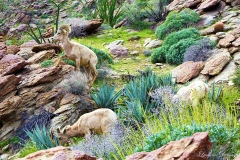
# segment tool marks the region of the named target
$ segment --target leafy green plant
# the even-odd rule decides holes
[[[117,20],[122,14],[121,8],[122,2],[118,8],[116,8],[117,4],[118,1],[116,0],[110,0],[112,1],[106,0],[99,0],[97,3],[97,11],[99,16],[104,22],[109,24],[112,28],[114,26]]]
[[[215,83],[216,82],[214,82],[211,87],[208,93],[208,100],[210,101],[211,105],[212,103],[223,104],[222,98],[223,96],[223,86],[221,85],[218,87],[217,88]]]
[[[154,134],[146,138],[142,146],[138,146],[135,151],[137,152],[142,151],[151,151],[157,149],[171,141],[178,140],[182,138],[190,136],[197,132],[203,132],[207,131],[210,133],[210,137],[211,141],[213,144],[213,149],[224,147],[224,146],[229,145],[227,149],[227,153],[233,153],[233,150],[240,147],[240,144],[238,143],[239,133],[239,128],[236,130],[233,129],[229,130],[224,126],[219,124],[201,125],[196,123],[192,123],[194,124],[181,126],[175,128],[170,125],[166,127],[166,129],[156,134]]]
[[[46,43],[46,42],[43,36],[42,37],[42,32],[38,26],[37,24],[38,35],[34,32],[32,27],[30,26],[29,21],[27,24],[30,30],[30,34],[29,32],[27,32],[30,37],[35,40],[38,44],[42,44],[43,42]],[[54,1],[50,0],[50,3],[53,3],[57,8],[57,14],[55,24],[56,29],[54,33],[54,28],[53,30],[53,34],[57,32],[58,27],[59,15],[60,10],[61,6],[65,3],[58,4],[57,5]],[[39,34],[39,38],[38,36]]]
[[[41,63],[41,67],[45,67],[43,68],[49,67],[54,65],[54,62],[51,60],[46,60],[42,62]]]
[[[27,24],[29,28],[31,33],[27,32],[30,37],[35,40],[38,44],[42,44],[43,42],[46,43],[46,42],[43,36],[42,35],[40,28],[37,26],[38,33],[40,37],[40,38],[37,36],[33,30],[34,29],[30,26],[29,21]]]
[[[46,128],[44,125],[41,129],[37,126],[39,125],[35,125],[35,129],[31,132],[27,130],[25,131],[26,133],[33,142],[35,143],[38,150],[46,149],[51,148],[57,146],[59,146],[59,143],[57,137],[50,135],[49,130],[48,132]]]
[[[109,108],[113,110],[116,108],[116,103],[118,99],[122,94],[122,92],[121,90],[116,93],[114,93],[115,89],[116,89],[116,85],[112,86],[114,87],[109,86],[105,83],[101,86],[100,86],[99,90],[100,91],[95,93],[91,92],[91,96],[95,102],[98,107],[101,108]]]
[[[197,29],[193,28],[187,28],[189,29],[184,29],[177,32],[172,33],[167,36],[164,41],[162,46],[159,48],[155,49],[151,56],[151,61],[154,63],[160,62],[164,62],[165,58],[168,62],[173,63],[177,63],[177,64],[181,61],[183,61],[183,57],[184,53],[191,43],[190,39],[192,39],[192,43],[199,39],[200,37],[200,33]],[[176,56],[180,55],[177,61],[175,62],[173,61],[175,54]],[[189,39],[188,40],[182,41],[180,41],[185,39]],[[180,53],[182,54],[177,54]],[[168,61],[167,59],[168,56]],[[171,47],[171,51],[170,49]]]
[[[192,45],[196,43],[195,40],[196,39],[191,38],[187,38],[189,39],[183,39],[181,40],[177,43],[171,46],[168,51],[166,55],[166,62],[170,64],[176,64],[178,65],[182,63],[184,58],[184,54],[187,48],[188,48]]]
[[[200,18],[199,14],[196,12],[192,11],[192,10],[187,8],[178,13],[179,12],[175,11],[170,12],[165,21],[165,22],[158,27],[157,26],[156,33],[157,37],[161,39],[163,39],[169,34],[173,32],[175,32],[187,27],[188,27],[197,22]]]
[[[22,158],[28,155],[37,151],[38,151],[38,150],[35,143],[32,141],[27,141],[25,145],[24,144],[24,148],[21,149],[19,153],[19,158]]]
[[[238,87],[239,90],[240,88],[240,66],[238,66],[235,72],[235,76],[232,80],[234,84],[234,85]]]

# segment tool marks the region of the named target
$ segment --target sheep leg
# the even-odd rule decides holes
[[[59,61],[57,61],[55,66],[58,67],[59,67],[61,60],[62,62],[62,57],[59,57],[58,60]]]
[[[89,79],[90,81],[92,78],[92,76],[90,71],[90,67],[84,67],[85,71],[86,72]]]
[[[81,59],[79,58],[77,59],[76,60],[76,70],[80,72],[80,63]]]
[[[94,75],[92,79],[89,84],[91,87],[94,82],[98,74],[97,69],[96,71],[96,66],[90,63],[90,67],[93,71]]]

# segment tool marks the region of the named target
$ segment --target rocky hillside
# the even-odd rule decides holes
[[[58,67],[53,65],[62,53],[64,48],[56,44],[47,43],[39,44],[28,36],[30,29],[28,23],[37,33],[37,25],[43,33],[46,39],[52,36],[57,10],[55,4],[48,1],[40,1],[24,0],[19,2],[14,1],[0,2],[0,48],[0,160],[16,159],[16,152],[22,146],[16,145],[14,137],[18,137],[17,142],[26,143],[20,140],[27,137],[25,129],[32,129],[36,123],[46,123],[46,126],[53,135],[57,135],[57,129],[76,122],[80,116],[93,110],[98,107],[87,90],[93,93],[100,92],[97,84],[89,89],[81,74],[74,71],[74,65],[67,65],[66,61]],[[107,28],[105,22],[99,19],[86,20],[91,16],[82,17],[83,8],[89,8],[92,14],[96,8],[94,0],[88,0],[83,3],[79,1],[68,1],[62,0],[55,2],[61,5],[59,22],[71,22],[73,31],[70,35],[71,38],[78,37],[74,41],[89,42],[89,46],[95,46],[104,51],[97,51],[104,55],[106,50],[115,63],[98,69],[100,75],[97,83],[103,81],[100,73],[107,72],[110,76],[104,79],[109,83],[117,85],[117,90],[123,91],[127,89],[121,87],[128,84],[129,80],[134,80],[139,72],[144,76],[145,72],[137,70],[147,66],[153,68],[154,72],[159,74],[169,72],[172,76],[170,82],[176,80],[179,86],[199,80],[208,82],[209,87],[215,83],[221,84],[228,90],[229,86],[235,87],[232,80],[236,71],[240,64],[240,0],[174,0],[166,6],[166,13],[173,11],[179,13],[186,8],[190,8],[200,16],[200,20],[196,24],[187,26],[195,27],[199,32],[199,36],[204,36],[216,43],[216,47],[210,51],[206,61],[184,61],[179,64],[165,64],[166,60],[156,63],[150,63],[152,55],[160,48],[164,46],[164,42],[167,38],[156,38],[155,34],[151,35],[140,30],[129,29],[131,21],[124,17],[115,24],[115,28],[124,27],[124,32],[113,34],[116,30]],[[137,149],[135,145],[131,150],[131,155],[126,155],[130,152],[124,151],[119,157],[124,156],[127,160],[148,159],[166,159],[175,158],[177,154],[179,159],[207,159],[215,154],[211,152],[211,136],[208,132],[200,131],[187,138],[181,137],[154,149],[133,154]],[[45,157],[66,157],[66,153],[74,155],[75,159],[97,159],[95,154],[88,155],[77,149],[59,146],[58,147],[36,152],[22,159],[39,159]],[[115,108],[118,113],[119,117],[129,130],[131,125],[136,130],[143,126],[143,132],[151,132],[146,129],[144,118],[140,119],[142,123],[138,123],[132,118],[140,113],[141,107],[135,115],[126,109],[126,96],[124,91],[121,96],[125,96],[119,100],[119,104],[125,106],[124,114]],[[240,95],[238,91],[235,95],[226,96],[225,100],[233,99],[222,113],[214,111],[227,117],[235,123],[228,126],[235,127],[234,134],[239,118],[239,109]],[[156,28],[164,23],[166,17],[160,21],[152,22],[150,18],[143,16],[142,21],[152,23],[147,29]],[[127,77],[127,81],[123,82],[126,69],[134,70]],[[145,110],[145,116],[153,117],[154,110]],[[136,109],[138,105],[143,107],[153,100],[149,98],[144,104],[137,105],[131,102]],[[49,62],[51,67],[43,67],[42,62]],[[169,98],[176,93],[173,86],[173,93],[168,92]],[[128,5],[134,5],[134,1],[127,1]],[[144,133],[145,138],[154,133]],[[152,88],[144,96],[149,96],[152,91]],[[217,110],[224,106],[216,104]],[[115,4],[120,7],[122,0]],[[131,131],[131,136],[139,134]],[[72,81],[79,86],[72,86]],[[213,104],[207,101],[205,105]],[[201,152],[203,156],[195,154]],[[109,39],[114,41],[108,44]],[[162,123],[164,119],[158,118]],[[68,91],[66,86],[71,86]],[[223,149],[225,144],[220,144]],[[126,35],[131,38],[122,37]],[[176,106],[181,109],[185,107]],[[79,91],[75,92],[74,87]],[[236,156],[231,154],[231,158]],[[229,112],[230,107],[233,111]],[[128,114],[128,117],[123,117]]]

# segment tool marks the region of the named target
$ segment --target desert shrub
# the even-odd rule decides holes
[[[156,32],[157,37],[161,39],[163,39],[169,34],[173,32],[175,32],[193,25],[195,23],[200,19],[200,17],[198,13],[193,11],[192,10],[187,8],[178,13],[179,12],[175,11],[170,12],[166,19],[164,23],[157,27]]]
[[[238,66],[235,72],[235,76],[232,80],[234,84],[234,85],[238,87],[239,90],[240,88],[240,66]]]
[[[95,102],[99,109],[100,108],[108,108],[114,110],[116,107],[116,103],[118,99],[121,95],[122,94],[121,90],[116,93],[114,93],[115,89],[116,89],[116,85],[112,86],[112,87],[107,85],[105,82],[103,85],[99,87],[99,91],[94,93],[95,92],[91,92],[91,96]]]
[[[210,134],[210,138],[213,145],[212,149],[222,148],[223,147],[228,146],[227,151],[227,153],[235,153],[233,152],[235,149],[240,147],[240,144],[238,143],[239,133],[239,129],[235,129],[228,130],[228,128],[222,125],[218,124],[201,125],[194,123],[190,125],[186,125],[179,127],[175,128],[169,125],[165,130],[163,130],[156,134],[150,135],[152,136],[147,137],[142,146],[137,147],[135,151],[137,152],[142,151],[151,151],[157,149],[171,141],[178,140],[182,138],[190,136],[197,132],[203,132],[208,131]]]
[[[52,113],[47,111],[42,108],[40,108],[40,114],[36,115],[31,115],[33,116],[28,115],[27,112],[24,112],[22,117],[23,117],[22,121],[21,126],[18,127],[20,128],[17,128],[14,134],[14,135],[19,141],[13,145],[15,150],[19,149],[20,146],[25,144],[28,139],[28,137],[25,131],[27,130],[29,131],[33,131],[36,124],[41,128],[44,127],[48,128],[50,125],[51,119],[56,115]]]
[[[168,35],[165,39],[162,46],[154,51],[154,52],[151,56],[151,61],[154,63],[161,62],[165,59],[168,61],[172,63],[172,55],[176,55],[178,52],[178,51],[174,49],[181,49],[181,51],[180,53],[183,55],[186,49],[185,47],[188,46],[187,48],[189,47],[190,41],[183,41],[180,43],[181,40],[188,39],[190,40],[190,38],[193,40],[192,43],[200,38],[200,33],[197,29],[193,28],[187,28],[189,29],[184,29],[173,33]],[[180,61],[183,61],[183,56],[182,58]],[[187,42],[187,44],[182,43],[184,42]],[[173,48],[170,51],[170,49],[171,47]],[[168,60],[166,58],[168,55]],[[179,64],[179,60],[177,61]],[[174,47],[173,47],[172,46],[175,45]],[[178,45],[176,44],[179,43]],[[165,58],[164,56],[165,54]]]
[[[108,137],[101,136],[97,135],[90,135],[92,136],[88,139],[90,140],[84,140],[80,141],[77,145],[72,146],[73,150],[80,150],[91,156],[101,157],[105,159],[115,159],[110,155],[118,156],[118,151],[116,147],[117,146],[121,146],[123,143],[125,136],[125,128],[119,123],[117,123],[111,131],[111,132]]]
[[[170,86],[162,86],[152,91],[150,94],[151,97],[153,102],[155,102],[157,106],[165,106],[165,104],[166,100],[167,100],[174,96],[175,94],[175,92],[174,87]]]
[[[187,39],[183,39],[181,40],[177,43],[171,46],[168,51],[166,55],[166,62],[170,64],[177,64],[177,65],[182,63],[183,62],[184,54],[187,48],[192,45],[197,43],[195,41],[193,38],[189,38]]]
[[[25,131],[26,133],[33,142],[35,143],[38,150],[46,149],[51,148],[58,146],[59,146],[58,138],[53,135],[51,135],[49,129],[48,131],[44,125],[42,128],[39,128],[37,124],[36,124],[34,129],[31,131],[27,130]]]
[[[49,67],[54,65],[54,62],[51,60],[46,60],[42,62],[41,63],[41,67],[45,67],[43,68]]]
[[[155,49],[154,50],[151,56],[151,62],[154,63],[161,62],[159,63],[166,62],[166,55],[168,47],[169,46],[163,46]]]
[[[204,38],[202,39],[197,41],[196,44],[191,45],[186,51],[184,55],[184,62],[189,61],[199,62],[200,61],[205,61],[211,56],[213,52],[208,52],[211,50],[215,47],[216,43],[212,41],[208,38]]]
[[[185,39],[192,38],[198,40],[200,37],[200,32],[195,28],[186,28],[188,29],[183,29],[177,32],[175,32],[167,36],[163,43],[163,46],[168,46],[169,49],[172,45],[173,45],[179,42],[180,40]]]
[[[215,83],[215,82],[214,82],[208,92],[208,93],[207,97],[211,104],[215,103],[221,105],[223,104],[223,99],[222,101],[223,93],[223,86],[221,85],[218,87],[217,88]]]
[[[87,83],[88,85],[88,78],[85,73],[84,75],[82,72],[77,71],[73,71],[69,73],[68,73],[65,77],[57,86],[63,89],[63,92],[67,93],[71,93],[77,95],[85,95],[87,90],[89,89]]]
[[[117,20],[122,14],[122,12],[121,7],[123,2],[120,2],[119,6],[118,4],[117,6],[118,1],[116,0],[110,0],[112,1],[104,0],[100,0],[102,1],[97,1],[97,13],[99,17],[103,20],[103,22],[107,23],[112,27],[114,26]]]

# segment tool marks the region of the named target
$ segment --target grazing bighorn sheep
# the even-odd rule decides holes
[[[208,85],[205,83],[199,80],[199,81],[192,82],[189,86],[185,86],[180,89],[174,97],[174,98],[178,98],[187,103],[195,107],[196,106],[197,106],[202,99],[207,96],[209,89]]]
[[[96,64],[98,63],[98,59],[96,55],[92,50],[85,46],[75,42],[71,42],[68,37],[68,36],[71,31],[71,27],[68,25],[62,25],[54,36],[50,38],[50,40],[55,41],[61,41],[63,47],[66,53],[64,56],[76,62],[76,70],[80,71],[80,66],[81,64],[84,68],[90,80],[89,84],[92,85],[96,78],[98,74],[96,68]],[[57,66],[59,66],[60,62],[63,57],[60,57],[56,65]],[[94,73],[94,75],[92,78],[91,70],[91,68]]]
[[[60,129],[57,130],[58,134],[58,138],[61,145],[65,144],[70,138],[75,137],[83,137],[83,136],[88,139],[92,133],[98,134],[102,132],[105,137],[111,131],[117,122],[118,120],[116,113],[109,109],[105,108],[101,108],[85,114],[81,116],[77,122],[72,125],[73,126],[68,125],[64,127],[63,132],[60,132]]]

